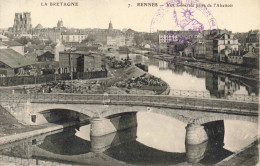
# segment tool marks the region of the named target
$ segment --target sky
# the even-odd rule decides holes
[[[0,28],[7,28],[13,26],[14,18],[16,12],[31,12],[32,25],[34,28],[37,24],[41,24],[44,27],[54,27],[57,25],[57,21],[62,18],[65,27],[73,28],[101,28],[103,29],[108,28],[108,24],[111,18],[114,28],[117,29],[130,28],[137,31],[150,32],[151,29],[156,30],[171,29],[175,31],[176,23],[172,18],[173,9],[177,11],[181,20],[182,11],[187,8],[167,7],[137,7],[137,3],[156,3],[159,5],[165,4],[168,0],[137,0],[68,0],[0,0]],[[200,3],[207,4],[232,4],[234,7],[213,7],[207,8],[215,19],[217,23],[218,28],[223,29],[225,28],[234,32],[246,32],[252,29],[260,29],[260,0],[200,0]],[[208,17],[195,8],[189,8],[193,13],[193,17],[204,25],[205,29],[210,28],[207,22]],[[78,6],[49,6],[50,2],[78,2]],[[157,16],[159,8],[163,8],[165,13]],[[155,18],[159,18],[159,20],[156,24],[151,25],[151,21]],[[46,2],[48,6],[42,6]],[[182,0],[184,4],[186,0]],[[128,7],[130,3],[132,7]]]

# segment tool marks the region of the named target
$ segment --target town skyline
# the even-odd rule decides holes
[[[8,28],[13,26],[14,16],[16,12],[30,12],[32,20],[32,28],[40,24],[44,27],[49,28],[56,27],[58,20],[62,19],[65,27],[72,28],[85,29],[89,28],[92,29],[97,28],[106,30],[111,19],[115,29],[132,29],[141,32],[150,32],[151,27],[151,22],[158,8],[146,7],[128,7],[129,2],[134,5],[137,2],[128,0],[124,1],[112,0],[102,1],[102,3],[98,3],[87,1],[78,0],[79,6],[71,7],[59,7],[41,6],[40,2],[32,0],[28,1],[24,0],[5,2],[0,0],[0,8],[2,12],[0,16],[1,20],[0,24],[0,28]],[[236,5],[234,0],[227,0],[224,2],[234,2],[234,8],[211,8],[209,9],[217,22],[219,29],[228,29],[235,33],[238,32],[247,32],[251,30],[259,29],[260,22],[258,18],[260,14],[256,7],[259,2],[255,0],[246,1],[249,3],[243,4],[245,1],[241,2]],[[159,28],[157,30],[168,30],[173,26],[169,22],[165,29]],[[241,9],[245,10],[248,9],[247,14],[236,12]],[[152,2],[161,4],[166,1],[152,1]],[[225,19],[221,18],[225,14]],[[234,19],[229,19],[230,16]],[[206,2],[209,0],[203,0]]]

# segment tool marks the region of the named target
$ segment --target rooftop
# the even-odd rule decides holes
[[[258,57],[259,57],[259,54],[250,52],[247,53],[242,56],[245,57],[251,58]]]
[[[33,64],[33,62],[19,53],[11,49],[0,49],[0,61],[13,68],[17,68]]]
[[[37,29],[42,29],[44,27],[40,24],[39,24],[34,28]]]
[[[3,45],[10,46],[24,46],[20,43],[15,41],[2,41]]]
[[[1,34],[0,33],[0,38],[3,39],[8,39],[8,37]]]
[[[88,33],[83,31],[67,31],[65,32],[61,32],[61,35],[88,35]]]
[[[89,51],[63,51],[58,53],[65,53],[76,54],[80,54],[86,56],[84,55],[89,56],[94,56],[95,52]]]

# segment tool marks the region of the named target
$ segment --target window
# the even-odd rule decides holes
[[[37,140],[35,139],[32,140],[32,145],[36,145],[37,144]]]
[[[36,121],[36,115],[31,115],[31,121],[35,123]]]

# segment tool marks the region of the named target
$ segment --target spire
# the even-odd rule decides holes
[[[112,24],[111,19],[110,17],[109,29],[113,29],[113,25]]]

